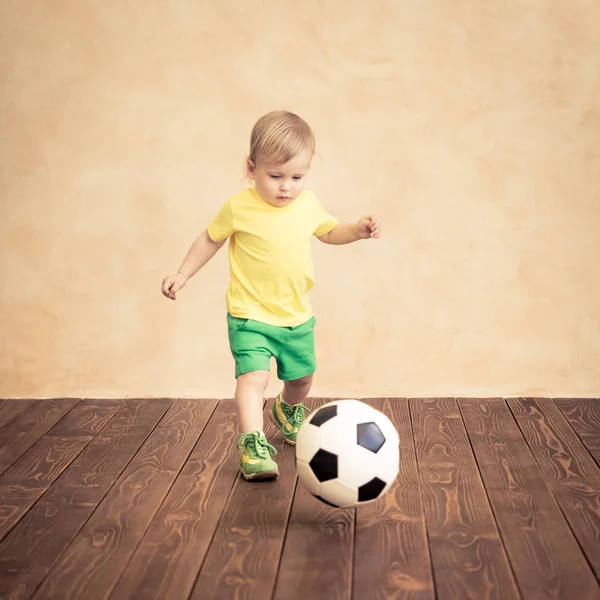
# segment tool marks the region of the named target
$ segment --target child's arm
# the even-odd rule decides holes
[[[169,299],[175,300],[177,292],[186,285],[187,281],[211,259],[224,244],[225,240],[214,242],[210,237],[206,229],[193,243],[188,252],[177,273],[173,275],[165,277],[162,283],[162,293]]]
[[[356,224],[340,223],[329,232],[317,238],[325,243],[335,245],[341,245],[351,243],[362,239],[375,238],[379,238],[381,234],[380,229],[380,223],[377,217],[369,215],[361,218]]]

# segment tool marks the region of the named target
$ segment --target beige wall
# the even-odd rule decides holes
[[[240,190],[243,159],[252,122],[274,107],[297,111],[315,127],[321,157],[314,165],[311,184],[329,211],[349,221],[373,210],[382,217],[384,238],[337,249],[315,243],[318,283],[312,297],[318,321],[319,370],[313,394],[336,396],[393,395],[598,395],[600,391],[600,5],[588,0],[457,0],[243,1],[195,2],[191,0],[41,2],[0,3],[1,110],[0,115],[0,397],[77,396],[231,396],[233,388],[232,363],[227,345],[223,298],[227,279],[226,253],[222,251],[172,303],[159,292],[161,277],[177,268],[188,247],[230,193]],[[274,378],[269,393],[279,389]]]

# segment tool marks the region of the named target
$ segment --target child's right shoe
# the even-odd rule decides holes
[[[242,450],[240,464],[240,469],[243,477],[247,480],[259,480],[276,479],[279,475],[277,463],[270,457],[277,454],[276,449],[268,443],[264,435],[257,431],[243,434],[239,437],[237,444],[237,448]]]

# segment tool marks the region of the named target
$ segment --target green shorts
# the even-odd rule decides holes
[[[316,361],[314,335],[315,317],[298,326],[288,327],[275,326],[254,320],[237,318],[227,313],[228,332],[231,351],[235,361],[235,377],[250,372],[260,370],[270,370],[270,358],[275,357],[277,365],[277,374],[280,380],[294,380],[313,374],[316,369]]]

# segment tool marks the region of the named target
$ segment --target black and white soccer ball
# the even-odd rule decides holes
[[[314,497],[334,507],[355,507],[378,499],[390,489],[399,471],[399,437],[395,427],[386,415],[361,401],[349,399],[327,403],[312,413],[298,433],[296,444],[296,467],[300,481]]]

